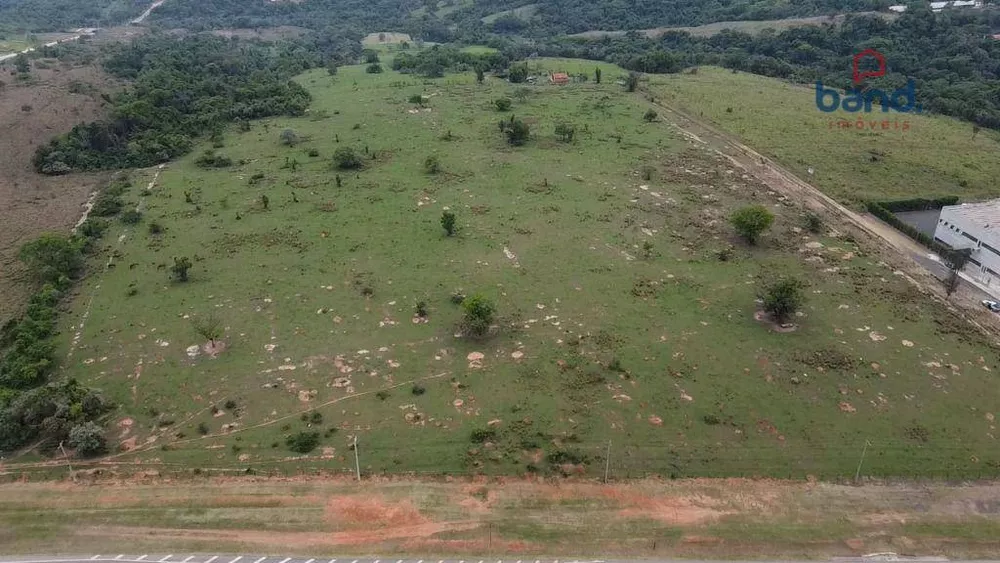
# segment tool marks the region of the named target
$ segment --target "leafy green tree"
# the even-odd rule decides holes
[[[512,83],[522,83],[526,81],[528,76],[528,68],[525,63],[511,65],[508,71],[508,80]]]
[[[495,304],[487,298],[480,294],[476,294],[466,299],[463,303],[463,308],[465,313],[464,320],[466,329],[472,336],[482,336],[488,333],[490,327],[494,320],[496,309]]]
[[[477,84],[483,84],[485,79],[485,72],[481,67],[477,67],[475,70]]]
[[[425,160],[424,165],[425,171],[429,174],[436,174],[440,172],[442,167],[440,161],[439,157],[436,155],[429,155]]]
[[[739,235],[743,237],[748,243],[752,245],[756,243],[762,233],[770,228],[774,220],[774,215],[765,207],[761,205],[750,205],[742,208],[738,210],[730,217],[730,221]]]
[[[803,301],[802,282],[793,278],[784,278],[766,285],[761,292],[760,297],[763,301],[763,309],[769,313],[776,322],[785,323],[801,306]]]
[[[189,278],[189,270],[192,266],[191,260],[187,257],[174,257],[174,264],[171,268],[171,271],[179,282],[187,282]]]
[[[600,67],[596,67],[598,68],[595,68],[595,83],[597,84],[601,84],[602,78],[602,71]]]
[[[320,436],[318,432],[306,432],[305,431],[289,436],[286,440],[286,445],[291,451],[302,454],[306,454],[314,450],[319,444],[320,440]]]
[[[353,148],[344,146],[339,148],[334,152],[333,159],[334,165],[337,169],[344,170],[350,170],[362,168],[363,163],[362,158],[355,152]]]
[[[441,219],[441,224],[445,231],[448,236],[452,236],[455,234],[457,227],[456,221],[456,217],[455,213],[448,211],[443,211]]]
[[[362,53],[362,57],[363,63],[368,65],[380,63],[380,59],[378,53],[374,50],[369,49],[365,49]]]
[[[409,97],[409,103],[421,106],[423,106],[425,102],[424,96],[420,94],[414,94]]]
[[[643,116],[643,120],[648,123],[655,122],[658,117],[658,113],[652,109],[648,109]]]
[[[72,427],[69,432],[68,441],[68,445],[76,450],[81,457],[92,457],[100,454],[106,452],[106,441],[103,428],[93,422],[86,422]]]
[[[515,146],[520,146],[526,143],[530,135],[530,128],[526,123],[519,119],[512,119],[507,126],[505,130],[506,137],[509,144]]]
[[[379,74],[383,72],[383,68],[379,63],[374,63],[366,66],[366,73],[371,74]]]
[[[19,258],[27,267],[34,277],[43,282],[58,284],[62,278],[73,278],[82,270],[84,263],[82,252],[83,240],[70,238],[54,233],[45,233],[35,240],[23,245],[19,252]]]
[[[209,341],[214,348],[216,342],[222,335],[223,331],[223,327],[221,319],[214,315],[210,314],[204,317],[197,317],[192,320],[192,325],[196,333],[201,337]]]
[[[503,97],[493,101],[497,111],[504,112],[511,110],[512,102],[509,98]]]
[[[286,146],[293,146],[297,145],[300,141],[298,134],[294,130],[290,129],[284,129],[281,133],[279,137],[280,143]]]

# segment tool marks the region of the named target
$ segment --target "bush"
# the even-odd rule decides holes
[[[316,149],[310,149],[307,153],[309,157],[318,157],[320,152]]]
[[[108,225],[107,221],[97,218],[89,218],[80,225],[78,230],[81,236],[91,239],[97,239],[102,236]]]
[[[321,412],[313,411],[309,417],[309,422],[314,425],[322,424],[323,420],[323,416]]]
[[[139,210],[131,209],[121,214],[121,221],[128,225],[134,225],[139,223],[142,219],[142,214]]]
[[[804,217],[805,226],[806,230],[814,234],[819,234],[822,230],[822,219],[817,215],[813,213],[809,212]]]
[[[658,113],[652,109],[648,109],[643,116],[643,120],[646,122],[652,122],[656,121],[658,117]]]
[[[526,123],[519,119],[514,119],[509,122],[505,129],[508,143],[514,146],[520,146],[526,143],[530,135],[530,128]]]
[[[224,408],[227,410],[232,411],[236,409],[238,405],[237,405],[236,401],[232,399],[228,399],[224,404]]]
[[[422,106],[424,104],[425,98],[420,94],[414,94],[409,97],[409,103],[410,103]]]
[[[288,437],[286,440],[286,445],[291,451],[302,454],[306,454],[312,451],[319,445],[321,435],[317,432],[307,432],[303,431]]]
[[[705,424],[710,425],[717,425],[721,422],[718,416],[712,414],[708,414],[703,416],[703,420]]]
[[[216,154],[214,150],[208,149],[200,156],[195,161],[196,165],[202,168],[223,168],[231,166],[233,162],[230,158],[225,156]]]
[[[106,443],[103,428],[93,422],[87,422],[74,426],[69,433],[68,443],[71,447],[76,449],[78,454],[83,457],[91,457],[103,453],[106,449]]]
[[[419,384],[414,384],[411,389],[411,393],[416,396],[419,396],[425,394],[426,388]]]
[[[463,301],[463,307],[465,314],[464,319],[467,331],[474,336],[481,336],[486,334],[494,320],[496,311],[496,307],[493,302],[480,294],[477,294]]]
[[[497,432],[493,429],[476,429],[471,432],[470,439],[471,442],[481,444],[490,441],[495,441],[497,437]]]
[[[420,318],[425,318],[428,316],[428,312],[427,303],[424,301],[419,301],[416,305],[415,309],[416,315]]]
[[[280,143],[286,146],[293,146],[297,145],[300,141],[299,137],[295,131],[291,129],[286,129],[281,132],[279,137]]]
[[[761,205],[751,205],[738,210],[731,216],[730,221],[736,230],[748,243],[752,245],[756,243],[760,235],[770,227],[774,220],[774,216],[768,209]]]
[[[376,391],[375,395],[379,400],[384,401],[388,399],[390,395],[391,394],[387,391],[385,390],[381,390],[377,392]]]
[[[508,98],[505,97],[494,100],[494,105],[498,111],[503,112],[509,111],[512,106],[512,101]]]
[[[575,134],[575,127],[571,124],[565,123],[561,123],[555,126],[555,132],[556,136],[560,138],[564,142],[572,142],[574,138]]]
[[[333,159],[334,165],[337,169],[346,170],[358,169],[362,167],[363,162],[360,156],[350,147],[340,147],[334,152]]]
[[[512,83],[522,83],[526,81],[528,76],[528,69],[526,64],[522,63],[520,64],[515,64],[510,66],[508,70],[508,80]]]
[[[453,236],[457,229],[456,222],[456,216],[453,212],[449,211],[443,211],[441,219],[441,224],[445,231],[448,236]]]
[[[32,275],[42,282],[54,283],[58,284],[62,278],[73,278],[82,270],[84,263],[82,252],[83,240],[70,238],[54,233],[45,233],[35,240],[25,244],[20,248],[19,255],[20,260],[25,263]]]
[[[762,289],[760,297],[763,301],[763,309],[770,314],[777,323],[785,323],[800,307],[803,301],[802,282],[793,278],[784,278],[768,284]]]
[[[186,257],[179,257],[181,258],[174,257],[174,264],[171,268],[171,272],[175,275],[178,281],[183,282],[187,282],[189,278],[188,272],[192,265],[190,259]]]
[[[372,63],[366,67],[366,73],[371,74],[379,74],[383,72],[383,68],[380,64],[376,63]]]
[[[424,164],[425,171],[429,174],[438,174],[441,170],[441,165],[439,157],[435,155],[431,155],[426,158]]]
[[[203,436],[209,434],[210,430],[208,426],[205,422],[200,422],[197,428],[198,433]]]
[[[637,72],[630,72],[626,78],[625,85],[627,92],[635,92],[637,89],[639,84],[640,76]]]
[[[150,235],[158,235],[163,233],[164,227],[160,223],[156,221],[151,221],[148,226],[148,231]]]

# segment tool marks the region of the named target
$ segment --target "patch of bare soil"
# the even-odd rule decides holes
[[[266,41],[270,41],[300,37],[309,33],[308,29],[295,26],[278,26],[276,27],[248,28],[235,28],[212,30],[213,34],[228,38],[237,37],[243,39],[260,39]]]
[[[6,72],[0,73],[4,85],[0,87],[0,202],[0,269],[3,273],[0,279],[0,326],[23,308],[32,287],[17,257],[19,247],[46,231],[68,232],[80,217],[89,194],[105,176],[101,174],[76,174],[58,177],[47,177],[35,173],[30,163],[36,148],[56,135],[67,131],[77,124],[102,117],[105,113],[99,93],[112,90],[116,84],[103,70],[93,65],[78,65],[47,60],[42,64],[51,68],[33,68],[31,82],[21,83]],[[9,69],[11,63],[7,63],[2,69]]]
[[[780,323],[773,319],[770,314],[764,311],[756,311],[754,315],[754,319],[759,322],[768,326],[773,331],[781,333],[787,333],[796,331],[798,329],[797,325],[790,323]]]
[[[326,505],[326,516],[328,521],[346,527],[354,527],[361,526],[369,528],[411,527],[426,524],[427,520],[409,500],[389,502],[377,496],[340,496],[331,498]]]

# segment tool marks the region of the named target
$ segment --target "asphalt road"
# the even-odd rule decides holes
[[[629,560],[572,558],[512,559],[474,558],[461,560],[457,559],[401,559],[394,557],[379,559],[369,557],[361,558],[346,557],[336,558],[316,558],[252,555],[222,554],[146,554],[138,555],[116,554],[96,554],[80,556],[34,556],[0,557],[0,563],[158,563],[714,563],[709,561],[641,560]],[[854,563],[897,562],[913,563],[924,562],[975,563],[1000,563],[1000,561],[950,561],[945,558],[934,557],[922,558],[899,557],[894,554],[873,554],[868,556],[853,558],[835,558],[831,561],[838,563]],[[777,562],[757,561],[751,562],[727,561],[726,563],[817,563],[813,561],[785,561]]]

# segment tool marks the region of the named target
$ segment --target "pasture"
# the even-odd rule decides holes
[[[296,78],[315,95],[307,116],[256,121],[246,131],[236,126],[165,168],[133,172],[126,200],[143,212],[138,225],[115,224],[103,242],[115,265],[83,281],[62,329],[63,374],[104,390],[120,407],[107,422],[115,447],[106,460],[165,470],[355,471],[354,440],[362,473],[602,474],[610,441],[612,475],[852,477],[867,439],[866,475],[982,475],[995,471],[996,350],[942,307],[926,300],[885,262],[834,229],[806,230],[801,210],[663,122],[642,119],[651,106],[614,83],[623,71],[603,64],[604,84],[515,86],[493,78],[478,86],[472,73],[430,80],[390,72],[367,74],[362,66],[312,71]],[[760,282],[782,274],[806,280],[805,303],[790,333],[754,319]],[[496,335],[479,340],[461,334],[458,296],[478,293],[497,303]],[[764,204],[776,214],[775,224],[755,248],[737,240],[726,219],[738,206]],[[692,93],[726,77],[706,72],[664,79],[664,89]],[[509,146],[498,126],[513,115],[531,126],[525,146]],[[533,71],[593,72],[594,62],[540,59]],[[359,170],[335,170],[333,155],[350,146],[364,163]],[[194,327],[214,316],[223,334],[211,344]],[[173,280],[169,268],[182,256],[192,263],[188,282]],[[209,170],[198,165],[210,149],[233,165]],[[457,214],[458,233],[447,237],[440,222],[444,210]],[[560,122],[576,127],[571,143],[553,133]],[[500,97],[512,99],[511,112],[495,109]],[[880,176],[886,194],[901,180]],[[300,449],[302,433],[319,443]]]

